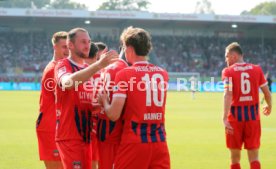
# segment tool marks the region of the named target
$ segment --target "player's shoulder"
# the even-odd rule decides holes
[[[252,65],[253,68],[256,69],[260,69],[261,70],[262,69],[260,65],[256,64],[249,64]]]
[[[162,74],[168,77],[168,73],[167,70],[159,66],[154,64],[150,64],[150,65],[152,68],[153,75],[155,73],[157,73]]]
[[[251,69],[255,72],[262,72],[262,69],[260,65],[251,63],[247,63],[246,66]]]
[[[155,65],[153,66],[155,67],[160,71],[165,73],[168,74],[167,70],[159,66]]]
[[[228,73],[226,72],[229,72],[230,68],[231,67],[225,67],[224,69],[223,67],[222,74]]]
[[[120,67],[119,69],[119,67],[115,70],[117,71],[114,71],[116,75],[117,78],[117,76],[119,77],[123,77],[121,76],[128,77],[132,77],[133,75],[134,73],[135,75],[135,68],[132,66],[128,66],[124,67]]]
[[[57,61],[51,60],[46,66],[43,71],[44,76],[45,75],[53,73],[55,68],[56,62]]]
[[[117,72],[123,69],[128,67],[128,65],[125,61],[120,59],[121,60],[119,60],[115,63],[116,65],[114,69],[115,72]]]
[[[56,60],[55,67],[56,68],[58,69],[65,66],[67,67],[70,66],[70,63],[69,59],[65,58],[57,61]]]
[[[62,59],[61,59],[57,61],[56,60],[56,64],[69,64],[69,62],[70,62],[68,58],[64,58]]]
[[[48,63],[45,67],[44,71],[48,71],[52,69],[54,69],[54,68],[56,64],[57,63],[53,60],[52,60],[49,62]]]
[[[119,60],[112,64],[111,64],[105,68],[104,67],[104,72],[108,72],[117,71],[115,70],[120,69],[128,66],[127,63],[120,59]]]
[[[233,68],[231,65],[230,67],[226,67],[223,69],[221,75],[223,80],[225,77],[231,77],[233,74],[234,73]]]

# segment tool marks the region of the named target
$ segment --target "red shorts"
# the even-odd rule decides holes
[[[92,136],[92,144],[91,142],[92,146],[91,145],[92,151],[91,149],[92,152],[92,161],[99,161],[99,155],[98,142],[97,138],[93,138]]]
[[[39,152],[40,160],[47,161],[60,161],[60,155],[58,150],[56,146],[55,137],[55,133],[53,132],[47,132],[37,131],[37,135],[38,143]]]
[[[156,143],[148,143],[126,144],[121,144],[118,149],[117,155],[115,161],[115,169],[166,169],[170,169],[170,158],[168,149],[167,144],[166,142],[160,142]]]
[[[98,141],[99,151],[99,168],[102,169],[112,169],[113,167],[115,158],[119,144],[118,144],[103,142]]]
[[[85,143],[81,140],[65,140],[63,141],[57,141],[57,147],[60,153],[62,163],[64,168],[67,169],[91,169],[92,167],[91,147],[91,144]]]
[[[241,149],[243,144],[245,149],[258,149],[260,146],[261,129],[261,125],[259,120],[255,120],[257,121],[238,122],[230,122],[230,123],[234,130],[234,134],[227,134],[226,132],[226,143],[228,148],[233,149]]]

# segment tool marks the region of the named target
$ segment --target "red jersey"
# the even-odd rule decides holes
[[[224,82],[225,87],[226,87],[233,91],[233,97],[231,105],[231,109],[228,115],[228,121],[243,121],[256,120],[260,120],[259,109],[259,88],[267,84],[264,75],[260,66],[248,63],[236,63],[229,67],[225,68],[222,72],[222,79]]]
[[[55,132],[56,120],[56,116],[55,97],[55,89],[56,83],[54,79],[54,70],[56,63],[56,61],[51,60],[45,68],[42,77],[41,84],[40,103],[40,109],[39,107],[40,114],[37,121],[37,131],[51,132]]]
[[[164,125],[165,121],[165,109],[168,80],[168,73],[163,69],[159,67],[145,61],[143,62],[138,62],[134,63],[131,67],[126,68],[117,73],[115,80],[115,84],[113,97],[126,97],[126,100],[124,110],[122,114],[123,126],[123,131],[121,141],[121,143],[138,143],[161,142],[166,142],[166,134]]]
[[[122,122],[121,119],[117,120],[116,122],[109,120],[105,113],[101,112],[98,116],[98,128],[97,126],[98,139],[101,141],[111,142],[114,143],[118,143],[120,142],[122,126]],[[103,87],[104,89],[108,94],[110,102],[112,101],[113,91],[113,87],[115,83],[114,81],[117,73],[118,72],[123,69],[127,67],[129,65],[123,60],[118,60],[118,61],[104,69],[102,72],[101,77],[103,81]]]
[[[93,121],[92,119],[93,124],[92,129],[92,136],[96,138],[98,115],[101,111],[102,109],[99,103],[98,102],[98,96],[99,92],[101,89],[102,82],[101,81],[101,74],[99,70],[97,73],[95,73],[91,79],[92,86],[93,90],[92,105],[92,115]]]
[[[82,140],[89,143],[91,141],[92,119],[92,111],[91,113],[92,105],[92,86],[90,80],[80,84],[78,86],[71,89],[65,89],[60,85],[56,86],[57,108],[57,120],[56,137],[56,141],[65,140]],[[60,84],[61,79],[66,75],[71,74],[84,68],[86,66],[80,66],[70,60],[66,58],[58,62],[55,69],[55,77],[58,84]]]
[[[93,106],[92,114],[95,115],[96,115],[101,112],[101,107],[98,102],[98,96],[99,92],[101,89],[102,82],[101,81],[101,75],[100,71],[96,73],[93,76],[91,80],[93,88],[92,106]]]

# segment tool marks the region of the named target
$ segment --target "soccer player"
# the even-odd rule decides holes
[[[94,44],[96,43],[91,42],[90,46],[90,50],[89,53],[88,58],[85,59],[85,62],[89,65],[90,65],[96,62],[99,58],[98,59],[97,54],[99,50],[99,48]]]
[[[108,118],[113,121],[118,120],[122,115],[123,127],[120,144],[116,155],[114,167],[116,169],[146,169],[155,168],[170,169],[170,160],[169,153],[166,141],[165,122],[165,110],[168,76],[167,71],[148,62],[146,57],[152,48],[151,38],[148,32],[140,28],[129,27],[124,30],[121,36],[121,40],[127,61],[133,65],[122,70],[116,74],[115,83],[113,90],[113,95],[111,104],[110,104],[106,93],[99,95],[99,101],[104,107],[105,112]]]
[[[251,169],[260,169],[261,167],[259,160],[258,153],[260,145],[261,128],[259,107],[259,87],[263,92],[267,105],[263,107],[263,114],[267,116],[270,115],[272,107],[271,96],[264,75],[260,66],[244,62],[242,49],[238,43],[234,42],[227,46],[225,52],[225,60],[228,66],[222,72],[222,79],[225,85],[224,94],[224,108],[223,121],[226,133],[226,142],[231,154],[231,169],[240,169],[240,162],[241,150],[243,143],[246,150],[247,148],[248,157]]]
[[[190,89],[192,93],[192,99],[195,99],[195,95],[197,84],[197,78],[193,76],[189,79],[191,86],[190,84]]]
[[[67,32],[56,32],[52,38],[52,43],[54,52],[52,60],[48,64],[44,70],[42,77],[41,83],[40,106],[40,113],[36,123],[36,129],[38,141],[39,148],[39,152],[40,160],[44,161],[46,169],[62,169],[62,164],[60,160],[60,156],[56,146],[55,139],[56,114],[55,99],[55,87],[56,83],[54,80],[54,68],[58,60],[65,58],[69,55],[69,51],[66,42],[67,36]]]
[[[56,138],[57,147],[60,153],[63,166],[66,169],[91,169],[91,145],[92,115],[91,111],[92,101],[92,93],[90,79],[97,71],[118,60],[118,54],[114,51],[110,51],[104,54],[104,56],[98,61],[91,65],[87,66],[84,59],[87,58],[90,50],[90,45],[91,41],[88,32],[82,28],[74,28],[68,32],[67,44],[70,52],[69,57],[58,62],[55,68],[55,78],[57,82],[56,92],[57,102],[57,115]]]
[[[113,169],[114,162],[117,150],[120,142],[122,126],[122,122],[120,118],[116,121],[109,120],[109,119],[104,112],[102,112],[98,114],[98,119],[97,134],[99,142],[98,144],[99,146],[99,168],[102,169]],[[111,103],[112,100],[114,83],[117,72],[127,67],[128,65],[125,60],[121,58],[116,62],[102,70],[101,77],[103,81],[103,88],[108,94],[107,93],[108,97]],[[123,49],[120,54],[121,57],[123,54]]]
[[[104,53],[108,51],[108,47],[105,43],[101,42],[95,42],[95,44],[98,48],[99,50],[97,54],[98,59],[99,57],[100,56]]]
[[[99,165],[98,166],[99,156],[99,149],[98,140],[96,136],[97,134],[97,128],[98,116],[102,109],[98,102],[98,94],[100,91],[102,86],[101,75],[101,71],[96,72],[91,79],[93,88],[92,108],[92,123],[93,121],[92,132],[92,169],[97,169]],[[86,60],[87,64],[91,64],[99,60],[101,55],[108,51],[108,49],[107,45],[102,42],[94,42],[96,43],[91,43],[91,47],[90,49],[89,56]]]
[[[92,169],[98,169],[98,163],[99,159],[98,150],[98,143],[96,135],[97,113],[98,114],[100,110],[100,108],[97,101],[97,86],[99,82],[100,76],[100,70],[93,75],[91,79],[92,89],[92,110],[91,108],[92,116],[92,134],[91,136],[93,141],[92,142],[91,149],[92,147]],[[98,56],[97,54],[99,51],[98,47],[92,42],[90,46],[90,51],[88,56],[89,57],[85,59],[85,62],[90,65],[94,63],[98,60]]]

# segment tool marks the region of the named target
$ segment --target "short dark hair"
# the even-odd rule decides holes
[[[101,42],[95,42],[95,44],[98,48],[100,52],[101,51],[107,48],[107,45],[105,43]]]
[[[123,43],[127,46],[132,46],[134,49],[136,54],[140,56],[144,56],[148,55],[148,54],[152,48],[151,36],[150,35],[147,31],[141,28],[135,28],[131,26],[131,27],[126,28],[121,35],[120,39],[122,43]]]
[[[68,34],[68,33],[64,31],[60,31],[55,33],[54,33],[52,37],[52,41],[51,39],[52,43],[52,45],[54,45],[58,43],[60,39],[65,39],[66,41]]]
[[[76,34],[79,32],[87,32],[88,34],[88,31],[86,29],[82,28],[75,28],[71,29],[68,33],[68,40],[72,42],[74,42]]]
[[[233,42],[227,46],[226,49],[227,50],[229,51],[227,52],[235,52],[241,55],[243,55],[243,52],[239,44],[240,43],[234,42]]]
[[[99,49],[95,43],[91,43],[90,48],[90,49],[89,53],[88,58],[92,58],[90,59],[94,58],[99,50]]]

